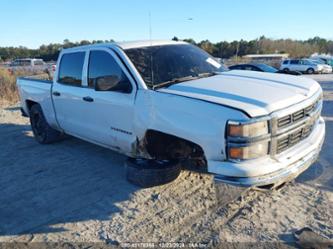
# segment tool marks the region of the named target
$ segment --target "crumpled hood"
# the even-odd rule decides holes
[[[242,110],[252,117],[267,115],[273,112],[287,107],[300,102],[308,98],[314,94],[320,89],[320,85],[315,81],[307,77],[289,75],[238,70],[231,70],[215,76],[185,82],[173,85],[167,88],[162,88],[157,91],[203,100],[214,103],[232,107]]]

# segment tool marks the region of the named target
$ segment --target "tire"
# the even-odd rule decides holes
[[[162,185],[170,182],[176,179],[179,175],[181,171],[181,164],[177,161],[164,160],[160,160],[138,159],[130,158],[126,160],[127,180],[135,185],[146,188],[151,187]]]
[[[315,72],[313,68],[308,68],[306,71],[307,74],[313,74]]]
[[[38,142],[41,144],[49,144],[60,140],[63,138],[63,134],[60,132],[50,127],[45,118],[42,110],[39,104],[34,104],[31,108],[29,114],[30,118],[30,122],[33,133],[36,140]]]
[[[283,70],[285,73],[289,73],[290,72],[289,68],[285,68]]]

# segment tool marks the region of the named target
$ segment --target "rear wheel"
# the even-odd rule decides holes
[[[314,73],[314,69],[312,68],[308,68],[306,72],[308,73],[306,74],[313,74]]]
[[[285,73],[289,73],[290,72],[289,68],[285,68],[283,70]]]
[[[61,140],[63,138],[63,134],[49,126],[45,118],[42,110],[39,104],[35,104],[31,107],[30,112],[30,121],[33,133],[35,138],[39,143],[43,144],[47,144]]]

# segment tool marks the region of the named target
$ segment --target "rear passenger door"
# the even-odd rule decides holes
[[[62,54],[60,61],[58,73],[56,80],[53,85],[52,92],[53,101],[56,113],[56,117],[60,127],[67,133],[77,136],[82,137],[86,130],[87,122],[82,122],[85,118],[85,113],[82,107],[83,98],[85,94],[82,90],[83,82],[84,80],[83,73],[86,51],[76,51]]]
[[[295,71],[304,71],[303,68],[303,67],[300,60],[296,59],[297,60],[290,60],[290,70]]]

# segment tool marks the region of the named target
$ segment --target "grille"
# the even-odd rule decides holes
[[[310,105],[305,108],[300,110],[293,113],[280,118],[277,120],[277,124],[278,128],[282,128],[292,124],[292,123],[303,120],[305,118],[316,109],[318,103],[318,99],[316,102]]]
[[[308,137],[310,134],[312,130],[313,126],[313,124],[301,128],[289,134],[289,135],[282,138],[278,139],[277,144],[277,152],[278,154],[288,149],[302,140]]]

